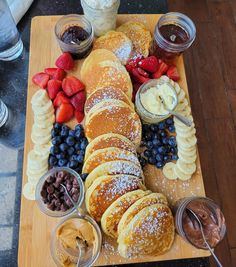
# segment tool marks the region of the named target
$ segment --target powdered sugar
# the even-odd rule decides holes
[[[85,0],[86,3],[91,7],[97,9],[104,9],[109,8],[118,0]]]

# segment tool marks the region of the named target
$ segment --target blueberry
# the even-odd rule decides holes
[[[69,146],[73,146],[75,143],[74,137],[70,136],[68,136],[65,141],[66,141],[66,142]]]
[[[152,154],[151,150],[146,149],[144,152],[144,156],[148,158],[148,156],[149,158]]]
[[[55,129],[59,131],[61,130],[62,126],[60,123],[55,123],[53,127]]]
[[[84,157],[84,155],[80,154],[76,156],[78,157],[76,159],[79,163],[83,163]]]
[[[144,138],[145,141],[150,141],[152,138],[152,134],[150,132],[146,132],[148,133],[145,133]]]
[[[170,147],[170,152],[173,154],[177,154],[177,148],[175,147]]]
[[[55,155],[59,153],[60,151],[59,147],[55,145],[50,148],[50,153],[53,155]]]
[[[152,141],[148,141],[146,145],[147,148],[150,149],[154,146],[153,145]]]
[[[51,155],[50,154],[49,161],[49,165],[50,167],[54,167],[58,165],[57,164],[58,162],[56,157]]]
[[[161,130],[163,130],[167,127],[166,126],[165,122],[161,122],[158,124],[158,128]]]
[[[153,146],[155,147],[161,145],[161,141],[158,139],[154,138],[152,141]]]
[[[58,130],[57,130],[53,128],[51,131],[51,137],[53,138],[57,136],[58,134],[59,136],[59,134]]]
[[[75,169],[75,167],[76,169],[78,165],[78,161],[74,160],[73,160],[69,162],[69,168]]]
[[[74,147],[76,151],[80,150],[80,142],[76,142],[78,143],[75,143]]]
[[[161,154],[165,154],[167,152],[165,147],[164,146],[160,146],[159,148],[158,146],[158,152]]]
[[[85,181],[88,175],[88,173],[84,173],[80,175],[81,179],[84,181]]]
[[[159,161],[163,161],[163,155],[159,154],[156,155],[156,160]]]
[[[151,151],[153,156],[156,156],[158,153],[158,148],[153,148]]]
[[[157,169],[158,168],[162,168],[164,165],[162,161],[158,161],[156,164]]]
[[[74,155],[72,154],[76,151],[75,150],[73,147],[69,147],[67,151],[67,152],[69,156]]]
[[[80,124],[78,124],[77,126],[76,124],[75,131],[79,131],[83,132],[83,126]]]
[[[140,163],[143,168],[146,164],[147,162],[147,160],[145,158],[141,157],[140,159]]]
[[[145,147],[147,143],[144,139],[143,142],[142,140],[140,146],[143,147]]]
[[[154,124],[153,123],[150,127],[150,130],[154,132],[157,132],[158,130],[158,125]]]
[[[169,145],[173,147],[175,147],[177,145],[176,142],[176,138],[173,136],[172,135],[169,139]]]
[[[69,131],[71,129],[66,125],[62,125],[61,130],[64,130]]]
[[[79,155],[85,156],[83,155],[85,155],[85,151],[83,150],[81,150],[76,153]]]
[[[65,143],[61,143],[63,144],[59,144],[61,145],[59,146],[61,151],[63,152],[67,151],[68,147],[69,146]]]
[[[174,125],[170,125],[168,128],[168,131],[172,133],[176,132],[175,131],[175,126]]]
[[[65,159],[59,159],[58,162],[58,166],[61,167],[66,166],[68,161]]]
[[[168,140],[169,141],[167,137],[165,137],[162,139],[162,143],[166,145],[168,144]]]
[[[81,141],[80,148],[81,150],[85,150],[86,146],[87,148],[88,142],[86,138],[83,138],[82,143]]]
[[[171,159],[175,161],[176,160],[178,160],[178,156],[175,154],[171,156]]]
[[[142,127],[142,131],[144,132],[148,132],[149,130],[149,125],[147,124],[143,124]]]
[[[73,130],[69,130],[68,135],[74,137],[75,135],[75,131]]]
[[[152,136],[153,139],[160,139],[160,135],[158,133],[154,133]]]
[[[161,138],[162,137],[166,137],[167,135],[166,131],[165,130],[161,130],[160,133]]]
[[[78,155],[77,154],[73,154],[72,156],[71,154],[70,160],[76,160],[77,162],[77,157]]]
[[[69,130],[65,129],[62,129],[61,132],[61,136],[63,137],[67,137],[69,133]]]
[[[55,136],[57,137],[52,138],[52,144],[55,145],[60,145],[62,141],[62,138],[59,136]]]
[[[163,159],[165,163],[166,162],[167,162],[171,160],[171,156],[167,155],[164,155]]]
[[[169,117],[171,118],[169,118],[165,121],[167,125],[173,125],[174,121],[173,122],[173,118]]]
[[[57,154],[56,157],[58,159],[66,159],[67,156],[65,152],[60,152],[62,153]]]
[[[73,169],[78,173],[81,173],[82,171],[83,165],[79,164],[77,168]]]
[[[148,163],[152,165],[156,164],[156,158],[152,156],[148,158]]]

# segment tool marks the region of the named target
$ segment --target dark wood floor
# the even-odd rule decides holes
[[[217,201],[222,208],[226,219],[228,234],[222,243],[217,247],[216,252],[224,267],[236,267],[236,0],[168,0],[169,11],[178,11],[186,14],[191,17],[196,24],[197,30],[197,38],[191,49],[185,53],[185,59],[188,83],[193,112],[194,117],[197,125],[197,132],[199,143],[199,149],[205,186],[207,195]]]

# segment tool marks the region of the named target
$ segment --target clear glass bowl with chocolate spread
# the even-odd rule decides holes
[[[178,56],[183,52],[190,47],[195,39],[196,35],[196,29],[194,24],[192,20],[184,14],[176,12],[171,12],[162,16],[157,23],[155,29],[153,42],[151,48],[151,54],[155,55],[158,57],[166,60],[170,60]]]
[[[71,169],[66,167],[55,167],[47,172],[44,176],[41,177],[36,187],[36,201],[40,210],[47,215],[53,217],[62,217],[70,214],[76,211],[82,205],[84,198],[84,186],[83,182],[78,173]],[[76,204],[76,206],[73,205],[67,195],[63,187],[65,186],[70,196]]]
[[[63,52],[70,52],[74,59],[80,59],[85,57],[91,52],[94,37],[94,33],[93,28],[90,22],[82,15],[70,14],[72,15],[66,15],[59,19],[55,26],[55,34],[60,47]]]
[[[207,241],[211,248],[215,248],[219,242],[223,239],[226,233],[226,227],[225,220],[224,216],[219,207],[214,201],[208,198],[202,197],[190,197],[179,200],[176,204],[174,209],[175,213],[175,219],[176,229],[179,235],[181,236],[188,242],[194,246],[201,249],[207,249],[198,223],[190,213],[188,209],[190,209],[197,215],[201,222],[203,227],[203,231]]]

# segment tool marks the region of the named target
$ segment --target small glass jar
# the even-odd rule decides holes
[[[107,32],[116,28],[116,21],[118,10],[120,4],[120,0],[116,0],[113,4],[112,6],[104,8],[98,8],[90,6],[86,0],[81,0],[81,4],[84,12],[85,17],[90,21],[93,26],[95,35],[98,36],[104,35]]]
[[[51,254],[54,260],[58,267],[68,266],[72,266],[76,267],[78,260],[78,255],[81,254],[78,266],[83,267],[92,266],[97,259],[100,253],[102,242],[102,237],[100,229],[97,223],[89,216],[85,214],[79,210],[77,214],[74,214],[60,221],[54,230],[52,234],[51,241]],[[64,236],[62,229],[66,228]],[[79,250],[77,246],[80,246],[80,252]],[[67,265],[64,265],[66,261]],[[79,239],[82,237],[84,239]]]
[[[188,48],[190,47],[195,39],[196,35],[196,29],[194,24],[192,20],[184,14],[176,12],[171,12],[162,16],[158,21],[155,28],[153,42],[151,48],[151,54],[155,55],[159,58],[165,59],[166,60],[170,60],[178,56]]]
[[[218,205],[212,200],[208,198],[204,197],[187,197],[189,198],[184,198],[177,201],[174,206],[175,222],[176,229],[179,235],[186,241],[196,247],[202,249],[208,249],[205,244],[201,233],[200,228],[195,228],[199,225],[196,221],[196,226],[190,219],[187,222],[186,218],[187,215],[186,210],[188,208],[194,211],[199,218],[202,223],[205,236],[210,246],[214,243],[213,248],[223,239],[226,233],[226,228],[224,216],[221,211]],[[219,231],[213,229],[212,221],[208,223],[206,213],[208,212],[212,214],[208,214],[210,218],[213,218],[213,222],[215,220],[217,229],[219,227]],[[215,240],[213,243],[213,233],[218,236],[217,243]],[[184,223],[190,223],[187,228]],[[189,231],[192,226],[194,227],[192,231]],[[189,233],[184,230],[188,229]],[[206,227],[210,227],[207,231]]]
[[[70,214],[76,211],[82,205],[84,198],[84,186],[83,182],[78,173],[71,169],[66,167],[55,167],[50,170],[44,175],[42,176],[37,184],[35,193],[36,201],[40,210],[47,215],[53,217],[62,217]],[[41,195],[41,192],[44,184],[49,177],[54,175],[59,172],[63,172],[68,173],[76,178],[78,182],[79,188],[79,197],[77,203],[76,201],[76,205],[71,208],[65,211],[58,211],[49,209],[46,204],[45,204]],[[66,194],[63,190],[63,194],[66,195]]]
[[[90,22],[82,15],[70,14],[71,15],[66,15],[59,19],[55,26],[55,29],[54,29],[57,40],[62,51],[71,53],[74,59],[80,59],[86,57],[90,52],[92,48],[94,36],[94,33],[93,28]],[[85,40],[81,41],[79,44],[72,41],[70,44],[63,42],[62,37],[65,32],[71,27],[73,27],[74,26],[78,26],[80,27],[87,32],[88,36]]]
[[[142,94],[143,94],[153,87],[157,87],[157,91],[158,89],[157,85],[161,85],[166,83],[165,81],[158,79],[151,79],[140,87],[136,95],[135,102],[136,110],[143,122],[150,124],[159,123],[159,122],[164,120],[170,116],[172,115],[167,111],[166,110],[166,114],[156,114],[152,113],[145,108],[142,102]],[[173,104],[173,109],[172,107],[171,111],[174,111],[177,106],[178,102],[178,99],[177,94],[174,88],[171,84],[168,83],[168,86],[172,92],[174,96],[175,100]]]

